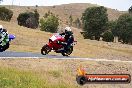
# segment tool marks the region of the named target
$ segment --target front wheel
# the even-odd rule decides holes
[[[44,55],[48,54],[51,50],[48,45],[44,45],[41,50],[41,54]]]
[[[64,52],[60,53],[64,56],[68,56],[72,53],[73,49],[73,46],[72,46]]]

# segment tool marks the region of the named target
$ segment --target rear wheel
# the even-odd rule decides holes
[[[0,46],[0,52],[3,52],[4,51],[3,46]]]
[[[44,55],[48,54],[51,50],[48,45],[44,45],[41,50],[41,54]]]
[[[62,52],[63,57],[64,56],[68,56],[72,53],[73,49],[72,45],[70,48],[65,51],[67,52]]]
[[[7,45],[1,46],[0,47],[0,52],[2,52],[9,48],[9,43],[5,44]]]

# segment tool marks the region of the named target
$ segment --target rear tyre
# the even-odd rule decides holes
[[[8,49],[10,44],[8,42],[6,45],[2,46],[0,46],[0,52],[2,52]]]
[[[3,52],[4,51],[3,46],[0,46],[0,52]]]
[[[48,54],[51,50],[48,45],[44,45],[41,50],[41,54],[44,55]]]
[[[72,45],[71,47],[64,52],[60,53],[64,56],[68,56],[72,53],[73,49]]]

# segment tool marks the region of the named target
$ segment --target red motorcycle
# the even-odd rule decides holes
[[[69,48],[65,50],[64,45],[57,43],[60,42],[65,42],[65,40],[64,36],[59,35],[59,33],[56,33],[52,35],[49,40],[48,44],[44,45],[41,50],[41,54],[44,55],[45,55],[52,51],[52,50],[57,53],[60,53],[64,56],[69,56],[73,51],[73,46],[75,45],[77,41],[73,41],[72,45],[71,43],[69,47]]]

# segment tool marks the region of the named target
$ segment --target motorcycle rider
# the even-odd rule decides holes
[[[65,42],[59,42],[58,40],[59,44],[62,44],[63,45],[65,50],[69,48],[69,46],[73,43],[74,39],[73,33],[70,27],[66,27],[64,32],[62,33],[60,33],[60,35],[64,35],[65,36],[64,39],[65,37]]]
[[[8,33],[6,29],[5,30],[1,24],[0,26],[0,45],[2,46],[6,45],[9,41],[9,38]]]

